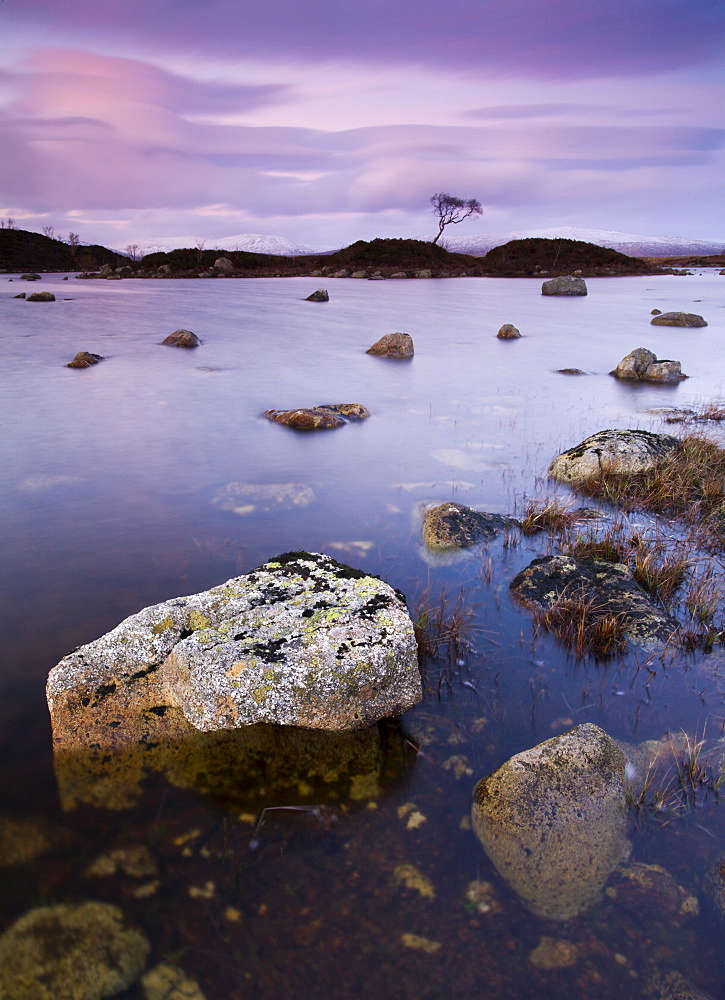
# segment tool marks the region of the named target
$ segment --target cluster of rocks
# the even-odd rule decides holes
[[[617,378],[643,381],[664,382],[678,381],[688,377],[681,370],[681,362],[657,358],[653,352],[645,348],[636,348],[624,357],[610,374]]]
[[[270,409],[264,412],[264,416],[271,421],[291,427],[297,430],[318,430],[333,429],[343,426],[351,421],[358,421],[368,418],[371,414],[361,403],[341,403],[339,404],[322,404],[314,407],[283,410]]]

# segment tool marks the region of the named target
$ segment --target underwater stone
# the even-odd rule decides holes
[[[125,925],[122,911],[115,906],[99,902],[88,902],[77,905],[59,905],[35,908],[16,921],[0,938],[0,996],[5,1000],[48,1000],[101,1000],[123,991],[136,981],[144,968],[150,945],[142,933]]]
[[[554,920],[566,920],[582,912],[601,898],[603,887],[611,871],[630,854],[630,845],[626,837],[627,821],[625,787],[626,757],[608,734],[594,724],[584,724],[512,757],[491,775],[479,782],[474,791],[472,818],[473,830],[499,873],[532,912]]]

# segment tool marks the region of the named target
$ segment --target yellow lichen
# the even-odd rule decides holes
[[[395,867],[393,874],[394,881],[404,887],[418,892],[425,898],[435,898],[435,890],[431,881],[413,865],[402,864]]]
[[[440,943],[412,933],[405,933],[401,935],[401,941],[405,947],[423,951],[429,954],[437,953],[442,947]]]

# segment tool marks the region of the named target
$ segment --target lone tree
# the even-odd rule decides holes
[[[464,200],[444,192],[440,192],[433,195],[430,199],[432,209],[438,220],[439,231],[432,242],[437,243],[443,232],[445,227],[451,224],[458,224],[470,216],[482,214],[482,207],[479,201],[475,199]]]

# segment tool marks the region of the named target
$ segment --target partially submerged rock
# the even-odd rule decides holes
[[[637,348],[624,357],[610,374],[619,379],[625,379],[666,382],[671,381],[678,381],[687,377],[682,373],[680,362],[664,359],[658,360],[653,352],[645,348]]]
[[[635,429],[612,430],[608,429],[596,433],[554,459],[549,468],[549,476],[557,481],[577,485],[603,471],[623,474],[648,471],[665,458],[679,445],[679,440],[673,436]]]
[[[182,348],[194,348],[200,346],[201,342],[199,338],[192,332],[185,329],[179,329],[168,335],[161,343],[165,346],[172,346]]]
[[[53,293],[46,291],[34,292],[28,295],[26,299],[27,302],[45,302],[56,301],[55,296]]]
[[[365,353],[395,359],[408,359],[414,357],[414,347],[412,337],[406,333],[397,332],[385,335],[373,344]]]
[[[144,968],[150,947],[146,937],[138,930],[128,927],[119,908],[103,902],[38,907],[31,910],[13,924],[0,938],[0,996],[9,1000],[58,1000],[71,997],[80,1000],[99,1000],[121,993],[137,980]]]
[[[325,302],[329,301],[329,294],[327,290],[320,288],[315,291],[306,297],[306,301]]]
[[[542,295],[549,296],[583,296],[587,295],[587,289],[586,284],[583,278],[570,275],[562,275],[543,282],[542,287]]]
[[[610,872],[629,855],[630,845],[626,836],[627,823],[625,785],[626,758],[610,735],[594,724],[584,724],[512,757],[490,776],[480,781],[474,791],[472,815],[473,829],[494,866],[531,911],[549,919],[564,920],[574,917],[599,900]]]
[[[268,410],[263,414],[269,420],[300,430],[333,429],[342,426],[349,421],[356,421],[365,419],[371,415],[366,407],[358,403],[341,403],[337,404],[321,404],[315,407],[286,410]]]
[[[517,339],[521,337],[519,330],[512,324],[508,323],[502,325],[497,334],[497,339]]]
[[[660,865],[632,862],[618,868],[612,877],[605,894],[618,905],[638,916],[647,913],[657,914],[657,919],[666,921],[669,926],[679,927],[691,919],[699,915],[699,903],[696,897],[677,882],[673,875]]]
[[[386,717],[400,715],[421,700],[421,683],[413,626],[401,595],[381,580],[316,553],[285,553],[251,572],[202,593],[175,599],[140,611],[101,638],[69,654],[50,672],[46,690],[56,749],[137,739],[144,726],[144,712],[163,718],[168,708],[178,709],[185,721],[198,730],[211,731],[264,723],[338,731],[358,730]]]
[[[651,321],[651,325],[673,326],[680,327],[704,327],[708,325],[701,315],[682,312],[667,312],[654,316]]]
[[[77,354],[72,361],[67,364],[66,367],[75,369],[80,368],[87,368],[97,364],[104,359],[103,356],[88,352],[82,351]]]
[[[514,523],[513,519],[496,514],[480,512],[464,505],[453,502],[446,502],[441,504],[429,505],[424,509],[422,530],[425,544],[432,550],[442,550],[468,547],[492,538]]]
[[[511,581],[510,588],[514,596],[525,606],[544,612],[549,611],[563,600],[571,600],[585,604],[589,603],[599,616],[606,614],[619,617],[628,641],[648,652],[659,651],[678,634],[679,623],[655,606],[636,581],[631,570],[626,565],[593,559],[577,559],[570,555],[558,554],[535,559]]]

